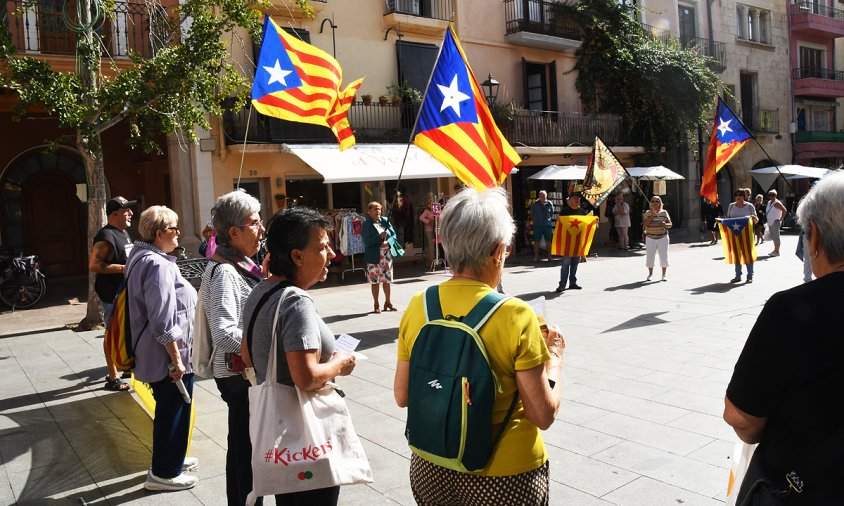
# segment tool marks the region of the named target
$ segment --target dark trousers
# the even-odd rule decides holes
[[[275,495],[276,503],[279,506],[336,506],[338,502],[340,486],[293,493]]]
[[[153,423],[152,473],[157,477],[167,479],[181,475],[187,450],[190,427],[191,405],[185,402],[176,386],[169,376],[164,379],[150,384],[156,404]],[[182,379],[188,393],[193,396],[194,374],[185,374]]]
[[[249,413],[248,392],[249,382],[239,375],[223,378],[214,378],[222,398],[228,406],[228,427],[226,463],[226,492],[229,506],[242,506],[253,485],[251,462],[251,453],[252,449],[249,432]],[[256,505],[264,504],[259,496]]]
[[[576,272],[580,261],[580,257],[562,257],[562,261],[559,287],[565,287],[568,279],[569,285],[577,284]]]

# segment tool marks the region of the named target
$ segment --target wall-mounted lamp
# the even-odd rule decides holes
[[[283,186],[283,178],[281,177],[277,177],[275,181],[276,186],[280,188]]]
[[[490,72],[487,79],[480,85],[487,90],[486,96],[487,104],[491,106],[496,100],[500,83],[492,77]]]

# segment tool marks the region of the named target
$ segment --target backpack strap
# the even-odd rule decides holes
[[[503,303],[512,297],[496,292],[498,291],[492,291],[482,298],[462,320],[463,323],[472,328],[477,332]]]
[[[443,319],[439,295],[439,287],[437,284],[426,289],[424,301],[426,318],[426,322],[436,320]]]

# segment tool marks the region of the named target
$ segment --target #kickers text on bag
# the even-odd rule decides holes
[[[280,464],[287,466],[293,462],[300,462],[308,460],[314,461],[334,450],[329,437],[324,444],[317,446],[311,445],[301,448],[301,450],[292,451],[286,447],[281,449],[274,447],[266,451],[266,463]]]

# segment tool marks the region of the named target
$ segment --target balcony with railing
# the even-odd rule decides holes
[[[443,34],[454,14],[453,0],[385,0],[384,21],[388,28],[395,27],[402,33],[411,33],[438,36]]]
[[[804,1],[790,5],[791,27],[792,31],[798,33],[822,35],[830,37],[840,37],[844,36],[844,10],[839,9],[814,1]]]
[[[704,56],[706,56],[712,59],[709,66],[714,72],[721,73],[726,69],[726,47],[723,42],[719,42],[704,38],[695,37],[687,40],[685,42],[681,41],[682,45],[688,50],[693,50]]]
[[[795,145],[797,161],[801,163],[804,161],[819,158],[844,158],[844,132],[822,131],[799,131],[795,133]]]
[[[801,67],[793,69],[792,73],[794,93],[797,96],[811,96],[831,98],[835,98],[844,97],[844,71],[814,67]]]
[[[506,30],[506,40],[512,43],[527,46],[556,50],[576,49],[581,44],[581,24],[577,17],[562,10],[560,2],[548,0],[504,0]]]
[[[663,44],[667,44],[674,38],[670,30],[650,25],[645,23],[640,23],[645,32],[655,39],[663,43]]]
[[[622,141],[622,120],[620,116],[607,114],[591,115],[550,111],[539,112],[518,109],[506,118],[498,120],[499,129],[511,143],[533,146],[566,146],[574,144],[593,145],[596,133],[609,145],[619,145]],[[336,138],[328,128],[308,124],[291,122],[261,115],[253,111],[251,116],[247,108],[237,111],[227,111],[223,118],[226,144],[251,144],[336,143]],[[353,128],[357,143],[407,143],[419,105],[410,103],[398,105],[365,105],[358,101],[349,109],[349,121]]]
[[[69,29],[64,18],[63,9],[68,12],[75,12],[75,2],[56,0],[1,0],[5,5],[5,9],[0,11],[0,20],[7,24],[11,37],[11,41],[20,53],[50,55],[74,55],[76,51],[76,33]],[[146,3],[129,2],[117,0],[114,4],[113,16],[107,17],[97,31],[107,52],[104,56],[116,59],[128,59],[131,53],[150,58],[158,50],[172,43],[172,38],[178,36],[179,31],[174,28],[166,10],[162,6],[151,10]]]
[[[780,133],[779,126],[779,111],[758,108],[754,108],[752,112],[750,124],[748,125],[754,133]]]

